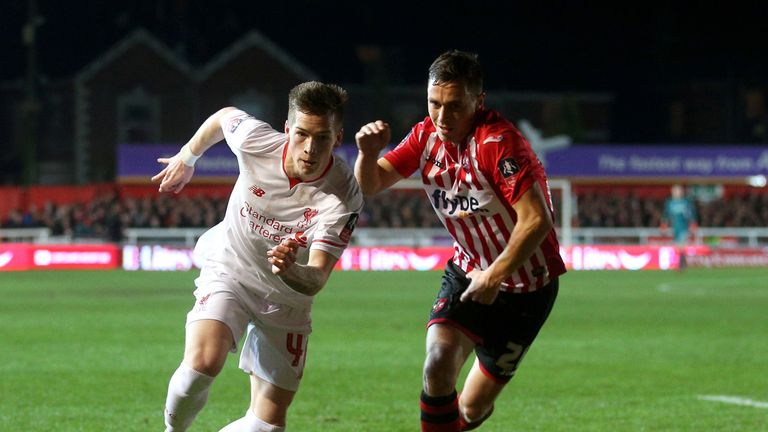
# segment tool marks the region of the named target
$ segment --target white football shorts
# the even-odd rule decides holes
[[[232,332],[233,338],[232,352],[237,352],[237,344],[247,327],[248,333],[244,342],[240,358],[239,367],[243,370],[277,386],[292,391],[296,391],[302,376],[306,357],[306,351],[311,328],[310,311],[266,300],[258,293],[249,290],[223,272],[205,265],[199,277],[195,280],[196,288],[194,292],[196,300],[194,307],[187,315],[187,324],[198,320],[211,319],[222,322],[228,326]]]

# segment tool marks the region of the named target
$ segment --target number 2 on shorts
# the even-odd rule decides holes
[[[516,369],[517,365],[522,358],[528,349],[511,341],[507,343],[506,348],[510,350],[510,352],[502,355],[497,359],[496,365],[505,370],[509,371],[513,371]]]

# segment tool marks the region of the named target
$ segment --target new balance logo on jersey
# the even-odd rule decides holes
[[[460,216],[464,217],[470,213],[481,212],[488,212],[488,210],[480,207],[480,203],[476,198],[472,197],[458,196],[450,198],[445,191],[437,189],[432,194],[432,201],[433,205],[436,210],[448,210],[448,215],[454,215],[458,209]]]
[[[266,193],[264,189],[261,188],[256,185],[252,185],[252,186],[248,188],[255,196],[259,197],[263,197],[265,194]]]

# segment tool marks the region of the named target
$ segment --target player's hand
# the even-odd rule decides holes
[[[355,139],[359,150],[366,155],[377,156],[382,149],[390,142],[391,136],[391,129],[388,123],[379,120],[362,126],[360,130],[355,135]]]
[[[194,173],[194,166],[188,166],[181,161],[179,153],[171,158],[158,158],[157,161],[162,164],[166,165],[160,172],[151,178],[152,183],[159,183],[159,192],[171,192],[178,194],[191,179]]]
[[[278,275],[287,271],[296,261],[296,253],[299,247],[299,243],[295,240],[291,239],[283,239],[280,244],[267,251],[267,259],[270,264],[272,264],[272,273]]]
[[[490,272],[475,269],[468,273],[467,277],[470,281],[468,288],[462,294],[460,298],[460,302],[474,301],[478,303],[489,305],[493,303],[497,297],[501,287],[500,283],[494,281],[491,277]]]

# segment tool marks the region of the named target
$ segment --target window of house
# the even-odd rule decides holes
[[[160,104],[159,97],[146,92],[142,87],[135,87],[134,89],[117,97],[118,125],[118,142],[136,144],[157,144],[160,139]]]
[[[273,118],[274,104],[269,96],[262,93],[252,88],[238,94],[231,99],[231,104],[248,113],[256,118],[270,123],[276,121]],[[277,125],[271,124],[279,130],[282,126],[282,124]]]

